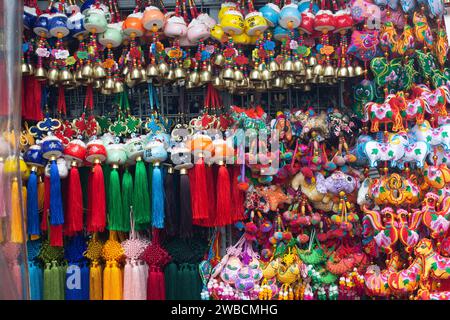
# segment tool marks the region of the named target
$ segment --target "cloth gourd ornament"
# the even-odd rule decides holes
[[[89,266],[87,261],[83,254],[87,248],[87,245],[83,236],[78,234],[77,236],[71,237],[64,249],[64,256],[68,263],[65,280],[65,300],[89,300],[89,279],[90,281],[89,272]]]
[[[97,240],[97,234],[94,234],[92,239],[88,243],[88,248],[84,254],[86,258],[90,260],[89,279],[89,300],[103,300],[102,271],[101,261],[102,253],[103,243]]]
[[[106,261],[106,265],[103,271],[103,300],[123,300],[123,272],[121,268],[121,261],[124,256],[124,251],[121,245],[117,240],[117,235],[115,231],[110,231],[110,238],[105,244],[102,249],[102,258]]]
[[[43,296],[43,270],[37,258],[42,244],[42,240],[29,240],[27,243],[27,253],[28,263],[30,291],[30,300],[42,300]]]
[[[149,241],[145,239],[141,239],[136,235],[134,227],[134,221],[132,213],[130,209],[131,230],[129,239],[121,243],[126,259],[126,263],[124,268],[123,295],[123,300],[146,300],[147,296],[147,286],[148,266],[140,258],[145,249],[149,245]]]

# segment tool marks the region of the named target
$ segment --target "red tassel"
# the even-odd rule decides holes
[[[71,236],[78,232],[82,231],[83,227],[83,204],[82,191],[78,167],[75,164],[71,169],[69,175],[67,193],[67,204],[65,224],[65,232],[67,235]]]
[[[165,300],[165,282],[164,275],[161,271],[159,267],[151,266],[153,267],[150,267],[147,285],[147,300],[159,300],[157,301]]]
[[[216,191],[215,193],[216,186],[215,181],[216,175],[214,171],[215,171],[213,166],[207,166],[206,169],[207,180],[208,200],[208,208],[209,208],[207,221],[205,221],[205,226],[208,227],[213,227],[215,226],[216,214]]]
[[[57,247],[62,247],[63,245],[63,225],[50,225],[50,246]]]
[[[244,207],[245,197],[245,193],[240,189],[238,185],[239,183],[238,178],[241,172],[240,166],[237,165],[232,167],[232,206],[233,204],[232,211],[232,218],[233,222],[240,221],[244,219],[244,213],[245,209]]]
[[[192,202],[193,207],[192,208],[194,224],[203,220],[208,219],[208,213],[209,209],[208,202],[208,194],[207,185],[206,170],[203,158],[200,158],[198,162],[195,165],[193,171],[194,179],[194,185],[191,184]]]
[[[42,231],[46,231],[48,230],[48,226],[47,222],[48,218],[48,214],[50,209],[50,178],[46,176],[44,178],[44,200],[43,213],[43,217],[41,223],[41,229]]]
[[[105,194],[104,177],[102,168],[100,164],[96,163],[93,168],[91,175],[90,187],[89,200],[90,204],[89,205],[90,212],[88,217],[87,226],[87,232],[103,232],[105,228],[106,224],[106,201]]]
[[[231,201],[231,189],[230,177],[229,173],[227,169],[223,164],[219,168],[217,180],[217,192],[216,219],[215,226],[224,226],[232,223],[232,219],[231,212],[232,208]]]

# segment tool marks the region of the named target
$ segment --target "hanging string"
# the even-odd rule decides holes
[[[65,92],[65,88],[62,86],[59,87],[59,92],[57,108],[58,113],[65,115],[66,115],[66,105]]]
[[[92,85],[88,85],[86,90],[85,107],[86,108],[89,110],[93,111],[94,106],[93,89]]]

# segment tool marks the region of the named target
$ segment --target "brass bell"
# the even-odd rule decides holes
[[[238,82],[243,80],[244,79],[244,75],[242,71],[238,69],[234,70],[234,77],[233,79]]]
[[[257,82],[261,82],[262,81],[262,77],[261,72],[257,69],[253,69],[250,73],[249,77],[251,81]]]
[[[136,85],[136,81],[131,79],[131,75],[129,72],[125,79],[125,81],[126,85],[130,88],[132,88]]]
[[[100,80],[95,80],[93,84],[93,88],[96,89],[101,89],[103,86],[103,82]]]
[[[115,81],[111,78],[109,77],[105,80],[104,87],[107,90],[113,90],[115,87]]]
[[[36,80],[41,81],[46,81],[47,79],[47,73],[46,69],[42,67],[38,67],[35,71],[35,76]]]
[[[225,80],[233,80],[234,78],[234,74],[233,69],[232,69],[228,67],[229,68],[225,68],[222,75],[222,79]]]
[[[288,73],[294,72],[294,64],[291,59],[284,61],[281,67],[281,71]]]
[[[245,78],[240,81],[237,81],[236,83],[236,87],[239,88],[244,88],[248,87],[248,78]]]
[[[162,77],[166,77],[169,73],[170,72],[169,68],[170,69],[168,65],[166,64],[168,63],[163,62],[159,64],[158,63],[158,68],[159,72]]]
[[[198,72],[196,71],[194,71],[190,73],[188,78],[191,83],[195,85],[197,85],[200,81],[200,76]]]
[[[363,68],[359,65],[358,64],[355,68],[355,76],[359,76],[363,75],[364,71]]]
[[[88,65],[83,66],[81,72],[82,70],[82,75],[85,80],[89,79],[93,77],[93,68],[89,65],[91,64],[86,64]]]
[[[114,83],[114,87],[113,92],[116,93],[122,93],[124,91],[124,87],[123,82],[116,80]]]
[[[323,76],[319,76],[318,78],[318,82],[324,84],[322,83],[326,83],[327,79]]]
[[[224,81],[218,76],[217,76],[213,78],[213,83],[212,81],[213,86],[217,89],[222,89],[225,85]]]
[[[125,66],[122,71],[122,76],[126,77],[128,74],[130,70],[128,66]]]
[[[78,69],[75,73],[75,80],[81,82],[85,81],[84,80],[84,76],[83,78],[81,68],[79,71]]]
[[[137,81],[140,81],[142,77],[142,74],[140,69],[136,67],[132,69],[130,75],[129,73],[131,80]]]
[[[212,76],[211,72],[207,70],[203,70],[200,74],[200,81],[203,83],[208,83],[212,82]]]
[[[28,64],[28,67],[30,71],[29,72],[30,75],[34,75],[35,73],[35,69],[33,65],[32,64]]]
[[[313,79],[313,69],[311,68],[307,68],[306,71],[305,78],[308,82],[309,81]]]
[[[271,80],[273,79],[273,75],[272,72],[267,69],[264,69],[261,73],[261,79],[265,81]]]
[[[308,65],[311,67],[315,66],[317,64],[317,60],[315,56],[310,56],[309,60],[308,61]]]
[[[273,88],[272,83],[272,81],[265,81],[265,86],[267,90],[271,90]]]
[[[207,64],[206,66],[206,70],[211,73],[213,73],[213,68],[211,64]]]
[[[317,84],[318,82],[319,84],[319,76],[313,76],[312,80],[311,78],[311,83]]]
[[[311,86],[308,84],[307,83],[304,87],[304,91],[311,91]]]
[[[112,93],[112,91],[108,90],[104,87],[102,87],[100,91],[102,93],[100,94],[107,95],[111,95]]]
[[[61,82],[70,82],[74,80],[73,77],[73,76],[70,71],[69,71],[65,69],[59,72],[59,76],[58,80]]]
[[[324,69],[323,76],[326,78],[330,78],[335,77],[335,71],[334,67],[330,64],[327,64],[325,68]]]
[[[299,74],[303,71],[304,73],[305,71],[305,66],[303,62],[304,61],[298,60],[294,62],[294,71]]]
[[[266,65],[264,64],[266,63],[262,63],[258,65],[258,70],[261,72],[267,69]]]
[[[225,61],[225,57],[221,54],[217,54],[219,55],[216,55],[214,62],[215,65],[220,66],[224,65]]]
[[[350,66],[347,67],[348,75],[348,77],[355,77],[355,72],[354,67],[350,65]]]
[[[278,63],[274,60],[273,60],[269,63],[268,70],[272,72],[276,72],[280,71],[280,67]]]
[[[185,72],[183,68],[178,67],[174,70],[174,74],[175,80],[179,80],[184,79],[186,75],[185,76]]]
[[[91,78],[88,78],[90,79],[87,79],[83,82],[81,83],[86,86],[91,84],[95,81]]]
[[[315,76],[319,76],[324,74],[324,69],[322,65],[320,64],[318,64],[314,66],[313,71],[313,75]]]
[[[296,82],[294,77],[292,76],[287,76],[285,79],[285,84],[289,86],[294,84]]]
[[[95,79],[105,79],[106,77],[106,72],[104,68],[99,64],[97,64],[94,68],[93,74]]]
[[[175,80],[175,76],[174,69],[172,68],[170,68],[168,74],[167,72],[167,76],[165,78],[169,81],[173,81]]]
[[[191,81],[187,81],[185,87],[187,90],[194,89],[196,87]]]
[[[279,89],[283,88],[285,83],[283,78],[279,77],[278,77],[274,79],[273,84],[272,83],[273,88]]]
[[[152,78],[158,77],[159,75],[159,71],[155,64],[150,64],[149,66],[148,64],[146,71],[147,77]]]
[[[53,83],[57,82],[59,79],[59,72],[58,70],[53,68],[54,69],[51,69],[48,73],[48,80]]]
[[[22,63],[21,66],[21,71],[23,75],[29,75],[30,73],[30,69],[29,64],[25,63]]]
[[[140,70],[141,74],[141,79],[140,84],[143,83],[147,83],[148,79],[147,75],[146,70],[145,71],[142,67]]]
[[[337,72],[337,77],[340,78],[345,78],[349,76],[349,73],[347,68],[345,67],[340,67]]]

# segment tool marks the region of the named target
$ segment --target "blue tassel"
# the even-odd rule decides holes
[[[28,235],[39,235],[40,233],[39,213],[38,202],[38,178],[36,172],[32,171],[30,174],[27,187],[27,221]]]
[[[165,212],[164,203],[164,192],[162,174],[161,170],[159,166],[154,166],[153,170],[152,181],[152,223],[153,227],[160,229],[164,229],[164,210]]]
[[[87,261],[82,264],[81,274],[82,278],[82,282],[81,280],[82,285],[80,295],[80,299],[83,300],[89,300],[90,298],[90,270],[88,262]]]
[[[35,263],[33,262],[28,262],[29,266],[30,290],[30,296],[31,300],[42,300],[43,292],[42,281],[43,276],[43,272],[41,268]]]
[[[61,185],[59,173],[56,161],[52,161],[50,168],[50,221],[51,225],[60,225],[64,224],[64,218],[62,198],[61,189]]]

